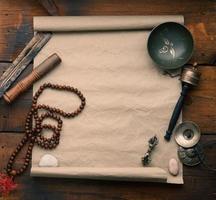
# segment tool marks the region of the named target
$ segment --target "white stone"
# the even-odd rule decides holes
[[[177,160],[173,158],[169,160],[168,169],[171,175],[176,176],[178,175],[179,171],[179,165]]]
[[[58,160],[53,156],[49,154],[45,154],[45,155],[41,157],[39,164],[40,167],[57,167],[58,165]]]

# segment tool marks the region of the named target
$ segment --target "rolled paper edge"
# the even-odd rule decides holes
[[[167,173],[164,169],[156,167],[149,167],[121,168],[108,168],[86,167],[32,167],[31,170],[31,176],[36,177],[45,177],[66,178],[86,179],[105,180],[109,180],[130,181],[136,181],[157,182],[167,182]]]
[[[53,17],[47,16],[38,16],[33,18],[34,24],[34,31],[47,31],[56,32],[61,31],[59,32],[72,31],[97,31],[120,30],[146,30],[151,29],[160,24],[166,22],[176,22],[184,25],[184,17],[181,15],[158,15],[152,16],[147,16],[51,16]]]

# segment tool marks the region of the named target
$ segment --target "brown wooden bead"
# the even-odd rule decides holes
[[[12,170],[10,173],[11,176],[16,176],[17,174],[16,170]]]
[[[15,156],[11,155],[10,160],[14,160],[15,158]]]
[[[31,150],[27,150],[27,153],[30,154],[31,154]]]
[[[7,165],[7,168],[11,168],[12,166],[11,162],[10,164],[9,162]]]
[[[6,168],[6,171],[9,175],[11,171],[11,169],[10,168]]]
[[[24,172],[29,164],[30,162],[32,150],[35,142],[42,148],[51,149],[55,148],[59,144],[60,140],[60,134],[62,127],[63,122],[60,117],[60,116],[68,118],[77,116],[84,108],[86,103],[85,104],[85,99],[82,93],[76,88],[71,87],[71,86],[51,84],[52,83],[46,83],[41,85],[39,89],[35,94],[33,98],[32,106],[28,114],[26,119],[25,130],[25,135],[16,148],[9,160],[6,169],[7,173],[13,177]],[[81,104],[78,109],[73,112],[68,113],[58,108],[52,107],[48,105],[41,104],[37,105],[37,101],[39,97],[45,88],[50,88],[60,90],[64,90],[69,91],[76,94],[81,100]],[[15,159],[21,149],[26,145],[28,140],[30,141],[25,157],[25,161],[20,169],[16,170],[15,169],[11,170],[12,167],[15,161]],[[42,136],[43,132],[42,133],[43,128],[52,130],[53,134],[51,138],[46,138]],[[51,118],[56,120],[57,124],[56,126],[49,124],[42,124],[42,121],[46,118]],[[43,109],[47,111],[45,114],[38,115],[38,109]],[[32,123],[34,120],[35,127],[32,128]]]
[[[29,147],[33,147],[33,145],[35,144],[31,143],[30,142]]]
[[[26,156],[26,158],[30,158],[31,156],[31,154],[27,153]]]

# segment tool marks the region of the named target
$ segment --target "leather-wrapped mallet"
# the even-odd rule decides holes
[[[180,96],[172,114],[169,124],[168,128],[164,137],[165,139],[165,140],[169,141],[173,132],[182,109],[185,97],[192,86],[197,86],[200,78],[200,74],[197,69],[196,67],[197,63],[194,63],[194,66],[189,68],[185,68],[182,73],[180,79],[183,85],[182,86],[182,90]]]
[[[55,53],[54,53],[45,60],[32,71],[29,75],[19,82],[12,88],[3,95],[3,97],[7,103],[11,103],[17,97],[26,90],[33,85],[33,83],[40,79],[43,76],[58,65],[61,61],[60,57]]]

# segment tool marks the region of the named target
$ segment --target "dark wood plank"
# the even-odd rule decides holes
[[[185,23],[194,35],[196,46],[193,59],[201,63],[208,63],[215,55],[215,50],[214,46],[216,39],[216,14],[215,16],[216,8],[216,2],[212,0],[190,0],[192,1],[184,0],[178,0],[174,1],[164,0],[152,0],[151,2],[142,0],[124,0],[120,1],[114,0],[91,0],[93,1],[85,0],[74,1],[66,0],[56,0],[55,2],[59,10],[60,15],[134,15],[138,15],[181,14],[185,16]],[[32,17],[38,15],[47,15],[47,11],[36,1],[30,0],[2,0],[0,3],[0,19],[1,17],[0,26],[0,60],[12,61],[18,53],[25,45],[25,44],[32,36]],[[11,9],[11,5],[13,5],[13,9]]]
[[[33,178],[29,177],[29,171],[22,176],[17,178],[16,180],[19,184],[18,190],[14,192],[12,196],[14,200],[23,199],[50,199],[54,200],[61,199],[74,199],[85,200],[90,199],[95,200],[99,199],[120,200],[128,200],[141,199],[156,200],[154,199],[168,200],[205,199],[212,200],[216,198],[216,191],[215,187],[216,181],[216,173],[207,170],[200,166],[195,167],[184,167],[184,177],[185,185],[172,185],[156,183],[123,182],[107,181],[94,181],[88,180],[68,179],[46,178]],[[22,137],[22,134],[16,134],[0,133],[1,148],[0,154],[1,160],[0,167],[0,171],[2,171],[9,156],[16,145]],[[203,135],[201,141],[203,143],[214,140],[216,141],[216,135],[209,136]],[[213,161],[214,166],[216,166],[216,160],[214,159],[215,145],[214,148],[205,155]],[[24,153],[22,153],[18,160],[18,165],[22,164],[24,157]],[[201,194],[205,194],[204,196],[200,196]]]
[[[185,182],[184,186],[152,183],[140,183],[122,182],[63,179],[29,178],[29,171],[23,176],[17,179],[19,186],[18,190],[13,193],[10,198],[15,200],[22,199],[64,199],[95,200],[100,199],[125,200],[146,199],[151,200],[162,199],[167,200],[202,199],[207,200],[216,199],[216,174],[205,170],[200,166],[193,168],[184,168]],[[154,0],[150,1],[144,0],[79,0],[75,1],[65,0],[54,0],[59,10],[60,15],[126,15],[177,14],[183,14],[185,17],[185,22],[187,26],[192,32],[195,39],[196,47],[193,58],[190,62],[197,61],[200,63],[209,63],[215,57],[216,23],[216,2],[212,0],[178,0],[174,1],[166,0]],[[33,35],[32,24],[32,17],[38,15],[47,15],[47,11],[35,0],[0,0],[0,61],[11,62],[30,39]],[[200,125],[203,132],[209,133],[216,132],[215,125],[215,74],[215,67],[204,67],[200,69],[203,75],[200,86],[190,93],[187,103],[184,108],[184,115],[185,119],[196,121]],[[13,126],[13,130],[23,131],[24,115],[27,111],[26,102],[28,105],[31,95],[30,93],[20,97],[16,106],[12,107],[6,112],[12,121],[7,123],[0,110],[0,127],[6,127]],[[9,155],[22,137],[22,133],[0,133],[0,170],[1,172]],[[202,141],[215,140],[216,135],[202,135]],[[206,154],[215,162],[215,149]],[[23,153],[18,160],[18,165],[22,163],[23,159]],[[7,67],[7,64],[1,64],[0,69]],[[1,104],[0,109],[6,106]]]
[[[59,15],[59,13],[58,8],[53,0],[38,0],[39,2],[49,14],[50,15],[54,15],[52,16]]]
[[[0,132],[23,132],[24,130],[25,120],[27,113],[31,106],[32,93],[32,89],[30,89],[18,98],[15,102],[11,104],[7,104],[2,97],[0,100]],[[12,87],[20,80],[21,80],[28,74],[32,71],[32,64],[30,64],[13,84]],[[6,70],[10,63],[0,63],[0,76]]]
[[[190,91],[189,98],[187,98],[186,103],[183,110],[183,119],[185,120],[189,120],[193,121],[199,125],[203,133],[216,133],[216,66],[201,66],[200,65],[199,70],[201,74],[201,77],[199,85],[192,90]]]
[[[28,1],[28,0],[23,1],[21,0],[1,0],[0,3],[0,57],[0,61],[5,61],[9,62],[13,61],[16,57],[30,40],[33,36],[32,21],[33,16],[40,15],[47,15],[46,11],[42,9],[38,2],[33,0]]]
[[[204,3],[200,1],[192,1],[188,2],[181,1],[177,1],[171,6],[167,7],[165,3],[167,0],[159,1],[155,0],[147,7],[143,1],[124,1],[127,6],[123,6],[117,1],[99,1],[95,0],[90,3],[89,1],[76,1],[76,2],[64,0],[62,1],[55,1],[59,8],[61,14],[69,15],[70,14],[84,14],[88,15],[99,14],[107,15],[112,14],[144,14],[149,15],[153,10],[155,14],[175,14],[174,9],[177,14],[184,14],[186,23],[187,25],[194,35],[196,43],[201,47],[196,47],[196,51],[191,63],[195,60],[202,62],[207,62],[213,58],[215,34],[214,26],[215,24],[215,15],[213,15],[214,10],[213,6],[215,2],[209,1]],[[0,34],[0,43],[4,42],[0,45],[3,49],[0,55],[0,60],[4,60],[9,61],[13,60],[32,36],[32,15],[46,15],[47,13],[39,4],[32,1],[23,1],[21,2],[12,0],[8,1],[0,1],[0,10],[3,12],[0,12],[0,31],[2,28],[2,34]],[[195,103],[200,101],[200,97],[196,99],[192,106],[185,110],[186,114],[184,115],[185,119],[192,119],[200,124],[203,132],[213,132],[215,127],[214,123],[204,123],[211,120],[205,108],[208,103],[213,109],[215,108],[213,99],[207,99],[204,96],[201,103]],[[16,112],[19,117],[19,113],[23,112],[22,116],[25,116],[27,111],[26,101],[20,101],[19,105],[19,109],[10,109],[10,107],[2,107],[2,112],[3,120],[0,126],[0,130],[5,131],[23,131],[24,117],[15,121],[14,126],[11,126],[11,121],[14,117]],[[194,109],[198,108],[201,112],[190,112]],[[30,96],[26,95],[27,100],[29,105]],[[13,10],[7,8],[11,5],[13,5]],[[211,112],[213,116],[215,120],[214,112]],[[199,118],[197,113],[202,116]],[[17,108],[17,102],[14,107]],[[206,31],[206,27],[208,27],[208,31]],[[6,46],[11,43],[13,45]]]

